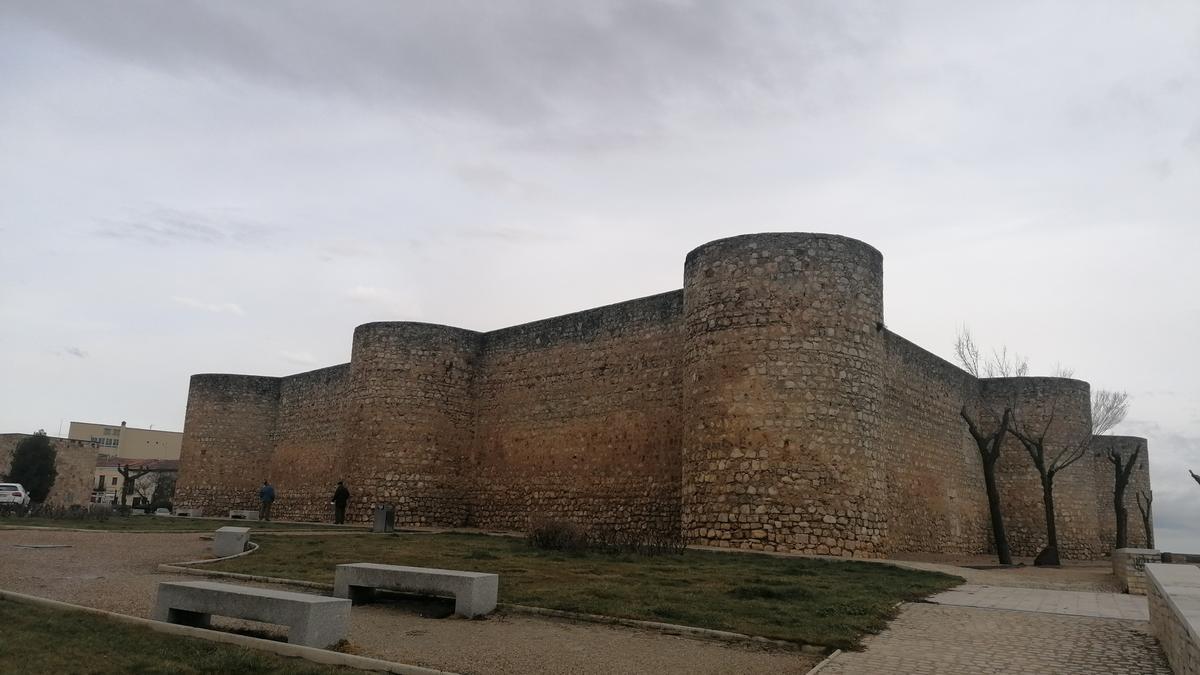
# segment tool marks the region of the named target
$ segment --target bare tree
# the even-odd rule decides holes
[[[969,432],[976,443],[981,456],[993,536],[1000,565],[1012,565],[1012,559],[1004,525],[995,473],[995,465],[1000,456],[1002,442],[1008,430],[1012,415],[1011,409],[1006,409],[997,427],[988,433],[981,432],[964,405],[960,414],[967,424]]]
[[[1115,549],[1128,548],[1127,533],[1127,509],[1124,502],[1125,492],[1129,482],[1133,468],[1135,467],[1143,446],[1139,444],[1127,458],[1123,458],[1118,448],[1114,446],[1109,448],[1107,458],[1114,466],[1115,474],[1114,499],[1114,507],[1116,519],[1116,532]]]
[[[1012,425],[1008,432],[1017,438],[1030,456],[1039,474],[1043,491],[1043,501],[1047,532],[1047,548],[1038,558],[1043,564],[1054,565],[1060,564],[1055,516],[1055,508],[1053,492],[1054,480],[1057,475],[1086,455],[1090,438],[1074,442],[1063,443],[1056,451],[1048,452],[1047,435],[1056,418],[1057,400],[1052,403],[1050,412],[1044,425],[1037,429],[1027,429],[1020,424],[1015,413]]]
[[[126,506],[129,497],[134,493],[136,481],[154,470],[142,467],[130,468],[129,465],[118,466],[118,473],[124,478],[121,493],[121,506]]]
[[[1199,484],[1200,484],[1200,476],[1199,476],[1190,470],[1189,469],[1189,473],[1194,480]]]
[[[960,330],[956,338],[955,347],[956,358],[964,369],[976,378],[981,377],[981,359],[979,350],[968,328],[964,325]]]
[[[1129,409],[1129,397],[1127,393],[1101,389],[1093,391],[1092,403],[1093,434],[1098,435],[1104,434],[1121,423],[1125,418]]]
[[[1028,358],[1014,352],[1010,353],[1007,347],[1003,346],[999,350],[993,349],[990,358],[983,357],[968,327],[964,325],[957,334],[955,345],[955,355],[961,366],[974,377],[1021,377],[1029,374]]]
[[[1154,549],[1154,536],[1152,528],[1152,493],[1148,493],[1143,491],[1139,491],[1136,495],[1136,499],[1142,520],[1145,536],[1145,543],[1147,549]]]
[[[1054,368],[1051,373],[1052,377],[1070,378],[1074,377],[1075,372],[1073,368],[1060,363],[1056,363]]]

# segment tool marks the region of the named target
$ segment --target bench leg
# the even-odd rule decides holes
[[[334,597],[349,599],[355,604],[362,604],[367,603],[373,600],[375,596],[375,589],[372,587],[335,584]]]
[[[455,613],[463,617],[472,618],[485,615],[495,610],[497,604],[498,586],[495,580],[480,580],[455,595]]]
[[[318,612],[312,612],[290,626],[288,632],[288,643],[324,649],[331,647],[348,636],[350,619],[350,606],[345,606],[337,608],[328,608]]]
[[[166,622],[176,624],[204,628],[209,628],[211,624],[211,615],[206,613],[189,611],[171,608],[167,610]]]

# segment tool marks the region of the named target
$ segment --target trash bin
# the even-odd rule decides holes
[[[394,530],[395,516],[395,510],[394,506],[388,505],[375,506],[374,513],[372,532],[391,532]]]

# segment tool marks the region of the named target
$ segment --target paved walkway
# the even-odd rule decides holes
[[[1145,596],[1108,593],[1066,591],[965,584],[929,598],[929,602],[942,605],[1009,610],[1140,621],[1149,621],[1148,606]]]
[[[931,604],[906,604],[887,630],[865,640],[866,651],[841,653],[819,670],[819,675],[972,675],[995,674],[1095,675],[1101,673],[1120,675],[1171,675],[1160,649],[1144,622],[1073,615]]]

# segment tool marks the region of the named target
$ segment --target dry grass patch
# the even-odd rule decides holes
[[[647,556],[591,552],[571,555],[534,549],[520,539],[466,534],[413,534],[324,537],[273,537],[266,533],[253,539],[262,546],[254,555],[211,565],[212,569],[330,583],[337,564],[363,562],[455,569],[500,574],[500,602],[619,617],[684,624],[835,648],[855,648],[864,635],[881,630],[894,615],[897,602],[918,600],[962,583],[958,577],[867,562],[787,558],[757,554],[687,551],[681,555]]]

